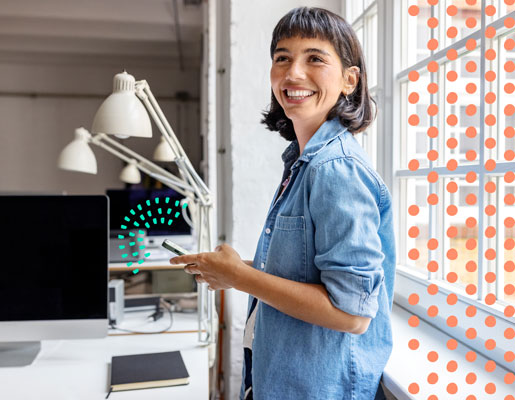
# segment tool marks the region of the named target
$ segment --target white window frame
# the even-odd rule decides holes
[[[354,20],[347,19],[347,13],[350,3],[343,0],[341,9],[347,21],[352,27],[356,31],[363,28],[363,41],[362,46],[367,68],[368,78],[368,82],[370,85],[371,71],[371,66],[369,58],[373,58],[379,61],[379,47],[376,54],[372,54],[369,49],[374,45],[378,46],[379,33],[379,10],[381,1],[361,0],[364,4],[369,3]],[[378,118],[367,130],[355,136],[356,139],[361,145],[368,155],[374,168],[378,169],[377,138]],[[376,65],[372,65],[375,70],[376,78],[375,85],[369,87],[369,93],[377,103],[378,110],[381,110],[382,81],[380,71]],[[377,15],[378,23],[375,34],[371,28],[373,15]],[[354,4],[359,3],[356,0],[351,3]]]
[[[401,207],[407,208],[406,202],[400,198],[400,182],[402,178],[426,176],[429,171],[436,170],[441,178],[463,176],[467,172],[474,169],[478,176],[479,188],[483,188],[487,178],[493,176],[502,176],[506,171],[515,170],[515,162],[498,162],[494,171],[487,173],[484,167],[485,153],[484,146],[480,146],[479,159],[479,166],[460,166],[454,171],[448,171],[446,167],[426,168],[413,172],[400,167],[401,82],[406,80],[410,70],[422,70],[430,60],[444,60],[448,48],[455,48],[459,52],[470,37],[475,38],[481,50],[479,97],[484,98],[486,85],[484,77],[485,65],[485,30],[489,25],[497,29],[496,39],[504,31],[503,18],[515,17],[515,11],[487,25],[483,11],[480,29],[445,48],[432,53],[429,57],[401,71],[400,64],[400,48],[394,43],[400,43],[401,35],[401,2],[394,0],[375,1],[357,19],[348,22],[355,26],[372,6],[377,6],[378,18],[378,55],[382,68],[378,70],[377,85],[373,90],[379,106],[376,142],[368,144],[377,148],[377,169],[392,193],[393,201],[397,257],[408,250],[399,241]],[[483,299],[487,283],[484,280],[482,257],[485,247],[486,238],[480,239],[485,226],[482,211],[478,218],[478,290],[476,296],[470,296],[458,287],[437,278],[436,273],[423,273],[401,264],[397,265],[394,302],[398,305],[482,355],[509,370],[514,367],[504,360],[504,353],[509,350],[513,351],[513,344],[504,337],[504,330],[509,327],[515,328],[515,319],[504,316],[504,307],[508,304],[500,301],[491,306],[486,304]],[[478,107],[480,120],[479,143],[484,143],[485,131],[484,121],[485,105],[481,100]],[[496,316],[497,323],[495,328],[487,328],[483,322],[488,315]],[[458,318],[458,326],[454,328],[447,327],[446,319],[451,313]],[[437,317],[431,318],[427,317],[427,308],[431,305],[436,305],[440,311]],[[475,306],[478,312],[474,318],[468,318],[464,312],[469,305]],[[408,300],[411,293],[418,293],[421,299],[416,306],[409,305]],[[476,339],[471,340],[466,337],[465,332],[470,327],[474,327],[478,333]],[[452,307],[447,304],[447,296],[454,292],[458,298],[458,303]],[[484,344],[487,339],[495,339],[497,347],[491,351],[486,350]],[[426,288],[434,282],[440,289],[436,295],[429,295]],[[497,268],[497,293],[502,293],[499,268]],[[497,196],[497,214],[501,214],[503,202],[501,197]],[[480,189],[478,195],[478,208],[483,203],[484,191]],[[437,221],[430,223],[430,237],[435,237],[433,234]],[[496,249],[503,249],[502,243],[498,240]],[[430,139],[430,148],[433,148],[435,139]],[[487,4],[486,0],[482,0],[482,11]],[[345,2],[342,2],[342,10],[345,10]],[[368,151],[366,142],[364,148]],[[430,216],[434,219],[439,216]]]

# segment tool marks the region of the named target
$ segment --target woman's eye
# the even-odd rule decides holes
[[[277,58],[276,56],[275,62],[279,62],[287,60],[286,59],[286,57],[282,56],[278,56]]]
[[[310,59],[310,61],[317,62],[323,62],[323,60],[317,56],[311,56]]]

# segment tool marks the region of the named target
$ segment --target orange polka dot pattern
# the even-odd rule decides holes
[[[494,331],[498,321],[494,315],[489,315],[481,321],[477,321],[477,309],[474,305],[467,306],[465,316],[459,317],[453,314],[452,307],[458,303],[458,297],[454,292],[447,296],[448,310],[441,310],[435,304],[427,306],[426,316],[428,320],[444,315],[448,328],[465,328],[465,337],[471,341],[477,341],[479,324]],[[476,386],[477,378],[475,372],[468,372],[464,382],[444,382],[445,389],[450,398],[460,398],[471,400],[495,395],[498,389],[494,382],[483,383],[481,387]],[[459,79],[458,72],[448,68],[442,68],[444,63],[458,59],[459,53],[455,48],[446,52],[444,60],[428,62],[424,69],[409,71],[408,80],[416,84],[421,74],[445,72],[445,77],[450,83]],[[451,359],[446,365],[446,371],[433,369],[425,378],[427,382],[411,382],[407,390],[417,399],[423,385],[437,386],[445,373],[451,375],[460,368],[469,368]],[[484,53],[486,66],[497,61],[498,54],[491,42],[468,39],[465,46],[468,51],[473,51],[485,42],[489,48],[485,48]],[[437,121],[441,112],[437,104],[430,104],[425,110],[428,117],[416,113],[407,116],[409,126],[418,127],[422,118],[434,117]],[[440,7],[446,7],[446,13],[451,19],[458,14],[457,1],[440,2]],[[442,28],[439,19],[428,13],[426,25],[433,33]],[[480,17],[469,16],[465,20],[465,26],[470,29],[478,29],[482,23]],[[494,106],[484,110],[496,109],[497,94],[485,90],[484,103]],[[485,130],[496,126],[498,117],[485,111],[484,122]],[[479,71],[479,61],[469,60],[462,66],[469,75]],[[497,275],[489,270],[484,275],[485,287],[494,287],[497,283]],[[469,104],[464,107],[467,118],[479,115],[479,101],[475,104]],[[485,179],[484,188],[485,198],[497,191],[496,183],[492,180]],[[463,116],[449,113],[444,120],[449,127],[456,127]],[[487,355],[497,348],[496,340],[490,338],[484,341],[483,354]],[[484,264],[497,258],[495,248],[483,248]],[[480,96],[477,84],[463,80],[467,94]],[[491,152],[485,151],[484,166],[486,171],[493,171],[497,166],[495,160],[487,157]],[[440,44],[434,33],[426,46],[433,54],[439,50]],[[423,1],[419,0],[408,8],[409,16],[418,17]],[[419,317],[413,314],[407,321],[415,336],[420,323]],[[485,204],[484,217],[496,217],[497,210],[495,204]],[[411,351],[421,351],[421,341],[413,336],[407,344]],[[509,372],[504,377],[504,383],[512,386],[510,392],[515,393],[515,374]],[[470,148],[465,155],[466,161],[479,163],[479,154]],[[487,67],[483,79],[495,85],[496,73]],[[455,39],[459,32],[457,26],[450,26],[446,28],[446,38]],[[437,238],[428,238],[426,245],[429,252],[441,246]],[[483,13],[492,18],[496,15],[497,9],[487,1]],[[465,286],[465,292],[471,296],[477,296],[478,284],[470,283]],[[413,91],[407,94],[409,103],[416,105],[422,92]],[[515,106],[511,100],[504,108],[504,116],[511,117],[515,114]],[[515,330],[511,327],[504,330],[504,338],[512,341],[515,349]],[[436,171],[430,171],[426,177],[428,184],[436,184],[440,178]],[[436,193],[429,193],[426,200],[429,206],[436,206],[440,200]],[[427,354],[427,362],[431,365],[439,359],[438,351],[430,350]],[[436,149],[427,151],[427,160],[434,163],[441,156]],[[495,151],[497,144],[494,138],[488,137],[483,144],[486,149]],[[416,293],[410,293],[408,300],[410,306],[417,307],[421,296]],[[506,73],[515,73],[515,63],[509,59],[502,65]],[[466,137],[472,139],[478,136],[478,127],[470,126],[466,128]],[[441,268],[437,261],[429,260],[426,269],[433,274]],[[497,365],[495,361],[487,360],[483,367],[487,373],[495,372]],[[439,88],[437,83],[432,82],[427,85],[427,93],[438,96]],[[457,272],[451,271],[445,275],[446,281],[453,284],[459,281]],[[458,94],[450,91],[444,99],[450,105],[458,102]],[[448,193],[457,193],[459,189],[457,182],[449,181],[445,188]],[[486,226],[485,235],[488,239],[494,239],[497,233],[495,226]],[[489,306],[498,301],[494,293],[486,293],[483,301]],[[421,165],[418,159],[410,159],[407,166],[410,171],[417,171]],[[490,25],[484,30],[485,38],[493,39],[498,31]],[[418,260],[421,254],[417,248],[410,248],[407,256],[411,260]],[[445,255],[448,260],[455,260],[458,256],[458,249],[448,248]],[[469,206],[477,204],[479,198],[470,192],[464,199]],[[417,238],[421,232],[418,226],[410,226],[408,232],[409,238]],[[478,247],[477,239],[471,238],[465,242],[466,249],[472,251]],[[438,127],[432,126],[427,129],[427,136],[432,139],[439,137]],[[459,210],[456,205],[448,205],[444,212],[450,216],[458,215]],[[408,204],[408,215],[417,216],[421,209],[415,204]],[[449,138],[444,144],[450,149],[456,149],[459,145],[457,138]],[[506,295],[515,295],[515,284],[507,283],[503,287]],[[467,363],[477,363],[477,353],[469,350],[466,355]],[[434,297],[439,291],[439,287],[431,283],[427,288],[427,294]],[[477,182],[477,173],[468,171],[465,178],[467,183]],[[460,346],[454,338],[447,341],[447,348],[453,352]],[[447,230],[447,236],[452,239],[458,235],[458,227],[450,226]],[[515,84],[507,83],[504,87],[505,95],[512,95],[515,91]],[[477,263],[470,259],[466,265],[466,271],[477,272]],[[449,159],[446,165],[448,170],[453,171],[459,166],[457,160]],[[511,228],[515,227],[515,218],[508,216],[504,221],[504,227]],[[467,228],[476,228],[478,221],[473,216],[466,219]],[[503,153],[505,161],[514,161],[515,151],[507,150]],[[513,138],[515,134],[514,126],[507,126],[504,133],[506,138]],[[504,42],[505,50],[514,50],[515,42],[511,37]],[[515,173],[511,171],[504,174],[505,183],[512,183],[515,179]],[[503,200],[506,205],[514,205],[515,195],[508,193]],[[503,356],[506,362],[515,362],[515,352],[509,351]],[[515,313],[515,307],[508,305],[503,312],[510,319]],[[515,26],[514,18],[505,18],[504,24],[509,30]],[[481,6],[481,0],[465,0],[466,5],[472,7]],[[508,250],[515,248],[515,240],[507,239],[503,246]],[[507,261],[504,270],[512,273],[515,269],[514,261]],[[438,6],[439,0],[427,0],[428,7]],[[433,394],[423,398],[429,400],[438,400],[437,396]],[[507,6],[515,4],[515,0],[503,0]],[[515,400],[514,395],[507,395],[503,400]],[[433,15],[439,15],[436,10]]]

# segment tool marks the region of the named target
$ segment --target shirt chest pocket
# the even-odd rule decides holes
[[[267,258],[266,267],[266,272],[291,280],[302,282],[306,281],[307,272],[306,247],[306,226],[304,216],[284,216],[278,215],[276,219],[270,242]]]

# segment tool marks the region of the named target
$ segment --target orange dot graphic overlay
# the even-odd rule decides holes
[[[515,161],[515,99],[515,35],[505,31],[515,28],[515,19],[508,15],[515,7],[515,0],[488,1],[468,0],[414,0],[408,2],[408,18],[414,17],[419,31],[427,35],[416,39],[418,51],[424,52],[425,64],[414,63],[408,73],[409,89],[404,95],[409,108],[403,122],[413,134],[408,140],[417,148],[404,162],[412,173],[407,177],[425,190],[416,192],[416,200],[410,200],[406,208],[410,218],[404,234],[410,241],[403,256],[426,273],[428,281],[424,289],[410,293],[408,303],[413,309],[407,319],[412,332],[406,344],[416,357],[427,353],[427,371],[418,382],[411,379],[408,390],[414,398],[427,400],[450,399],[476,400],[485,398],[515,400],[514,394],[507,395],[504,385],[515,385],[514,371],[503,372],[499,381],[499,355],[508,363],[515,362],[515,350],[506,350],[506,340],[515,348],[515,327],[505,325],[505,318],[515,318],[515,304],[505,304],[507,299],[515,298],[515,241],[515,213],[506,207],[515,207],[515,193],[512,189],[515,172],[506,164]],[[421,321],[443,325],[451,338],[446,341],[447,350],[442,354],[428,347],[417,334],[427,325]],[[499,312],[488,314],[488,307],[503,305]],[[491,376],[485,380],[485,375],[470,370],[478,367]]]

